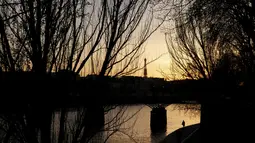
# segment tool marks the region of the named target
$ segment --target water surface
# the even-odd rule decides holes
[[[165,133],[160,133],[152,134],[150,128],[150,115],[151,107],[144,105],[138,105],[118,106],[112,110],[105,114],[105,125],[101,132],[97,133],[90,142],[95,143],[104,143],[106,139],[108,143],[130,143],[134,142],[143,143],[157,143],[170,133],[182,127],[182,122],[184,119],[186,126],[198,123],[200,122],[200,114],[194,114],[194,112],[187,112],[187,110],[182,110],[176,109],[176,104],[166,106],[167,114],[167,129]],[[70,111],[67,118],[68,122],[68,126],[74,124],[78,114],[77,111]],[[59,122],[59,113],[56,113],[54,122],[55,134],[58,134]],[[67,138],[71,141],[70,137]]]
[[[129,143],[133,141],[134,142],[130,137],[134,138],[136,142],[143,143],[157,143],[162,140],[165,136],[174,131],[182,127],[182,121],[184,120],[186,124],[186,126],[198,123],[200,122],[200,114],[198,114],[194,115],[194,114],[185,110],[178,110],[173,107],[175,107],[174,105],[170,105],[166,107],[167,113],[167,129],[165,133],[152,134],[150,128],[150,114],[151,108],[145,105],[132,105],[127,107],[127,111],[126,114],[130,116],[134,115],[135,113],[135,116],[129,120],[124,124],[120,127],[124,129],[124,131],[129,132],[128,136],[121,133],[117,133],[110,138],[107,142],[110,143]],[[125,130],[128,127],[133,127],[128,130]],[[108,115],[104,116],[107,118]],[[117,108],[115,112],[118,110]]]

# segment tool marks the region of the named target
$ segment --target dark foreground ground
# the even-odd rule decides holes
[[[187,126],[179,129],[170,134],[162,141],[159,143],[200,143],[199,136],[200,135],[199,130],[200,124],[194,124],[196,125]]]

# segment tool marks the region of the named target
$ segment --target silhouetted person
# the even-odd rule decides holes
[[[184,128],[185,125],[185,121],[183,119],[182,124]]]

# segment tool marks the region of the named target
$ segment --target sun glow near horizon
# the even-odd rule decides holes
[[[143,58],[146,58],[148,62],[149,62],[157,58],[159,58],[158,59],[147,65],[147,69],[148,77],[155,77],[164,78],[160,72],[161,71],[162,71],[167,74],[169,74],[170,70],[169,71],[171,61],[170,58],[167,48],[167,45],[166,45],[164,33],[160,32],[159,28],[155,33],[153,33],[146,43],[145,46],[145,52],[143,56]],[[143,70],[142,70],[140,71],[138,76],[143,76]]]

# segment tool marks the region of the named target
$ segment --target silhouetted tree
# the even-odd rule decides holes
[[[28,70],[39,72],[48,72],[57,71],[61,69],[67,69],[75,72],[80,73],[89,60],[93,60],[93,54],[100,53],[100,57],[99,61],[102,62],[97,70],[100,75],[108,75],[116,65],[121,64],[117,73],[132,71],[136,66],[130,68],[133,62],[138,59],[143,44],[156,29],[162,24],[163,20],[152,26],[152,22],[154,22],[153,4],[149,1],[136,1],[132,0],[126,1],[81,1],[77,0],[69,1],[21,1],[19,0],[14,2],[3,0],[1,3],[1,13],[0,17],[1,29],[1,64],[4,68],[4,72],[17,69]]]
[[[210,39],[214,39],[216,35],[220,36],[219,41],[223,43],[230,44],[231,46],[230,48],[234,51],[235,55],[239,57],[239,67],[242,71],[242,80],[249,81],[253,80],[254,66],[254,27],[255,25],[254,20],[255,16],[254,9],[254,1],[249,0],[245,0],[237,1],[238,0],[230,1],[205,1],[194,1],[194,3],[190,9],[190,14],[195,16],[198,20],[203,21],[207,23],[206,27],[208,30],[207,34],[209,35]]]
[[[177,11],[184,16],[180,16],[175,19],[175,23],[176,27],[175,31],[169,31],[166,34],[166,40],[168,48],[169,53],[173,61],[174,67],[177,72],[187,78],[196,79],[204,78],[207,79],[211,79],[214,70],[216,70],[218,63],[222,58],[223,56],[233,52],[229,48],[229,44],[221,43],[219,40],[219,36],[212,40],[208,37],[204,21],[200,21],[196,19],[196,17],[191,16],[187,15],[181,11]],[[225,69],[228,70],[230,69]]]
[[[201,119],[202,137],[207,138],[215,138],[212,136],[214,130],[218,130],[220,127],[220,132],[226,135],[217,138],[222,138],[221,142],[230,142],[233,140],[247,140],[252,139],[252,135],[248,132],[245,131],[239,134],[237,138],[233,139],[234,132],[231,129],[236,122],[244,121],[251,121],[255,119],[250,116],[248,112],[251,112],[254,104],[249,104],[249,106],[242,106],[244,105],[248,105],[247,98],[252,96],[247,92],[249,91],[253,92],[252,85],[254,85],[254,15],[254,1],[247,0],[228,0],[224,1],[218,0],[194,0],[182,7],[177,7],[175,18],[175,35],[176,39],[166,36],[170,53],[174,60],[174,63],[181,73],[190,78],[203,78],[210,79],[217,82],[217,85],[223,86],[217,95],[213,95],[212,97],[224,97],[222,98],[217,98],[213,102],[206,100],[212,104],[202,104]],[[239,88],[238,85],[241,81],[244,81],[244,85],[251,85],[247,90],[241,90],[241,92],[237,92]],[[236,111],[242,111],[246,112],[240,117],[236,117]],[[239,130],[245,130],[244,127],[238,125],[235,127]],[[204,98],[211,99],[208,95]],[[241,100],[245,103],[240,104]],[[216,102],[221,104],[215,104]],[[218,118],[220,115],[221,119]]]
[[[116,75],[122,75],[134,73],[139,68],[138,61],[143,49],[143,44],[158,27],[163,23],[164,19],[157,21],[159,23],[154,23],[154,13],[153,9],[157,2],[155,1],[125,0],[104,0],[100,1],[92,0],[88,1],[76,0],[70,0],[66,1],[60,0],[17,0],[13,1],[5,0],[0,0],[0,65],[3,71],[31,71],[42,74],[65,70],[79,74],[83,69],[92,67],[92,72],[103,76],[111,74]],[[7,118],[11,121],[6,130],[6,143],[10,140],[9,133],[13,132],[12,136],[15,137],[18,131],[20,133],[17,139],[21,142],[38,142],[47,143],[51,142],[52,107],[49,106],[44,109],[30,103],[25,111],[16,118]],[[66,131],[65,124],[66,109],[61,109],[60,128],[58,143],[65,142],[64,132]],[[19,127],[11,126],[17,122]],[[83,137],[82,141],[87,140]]]

